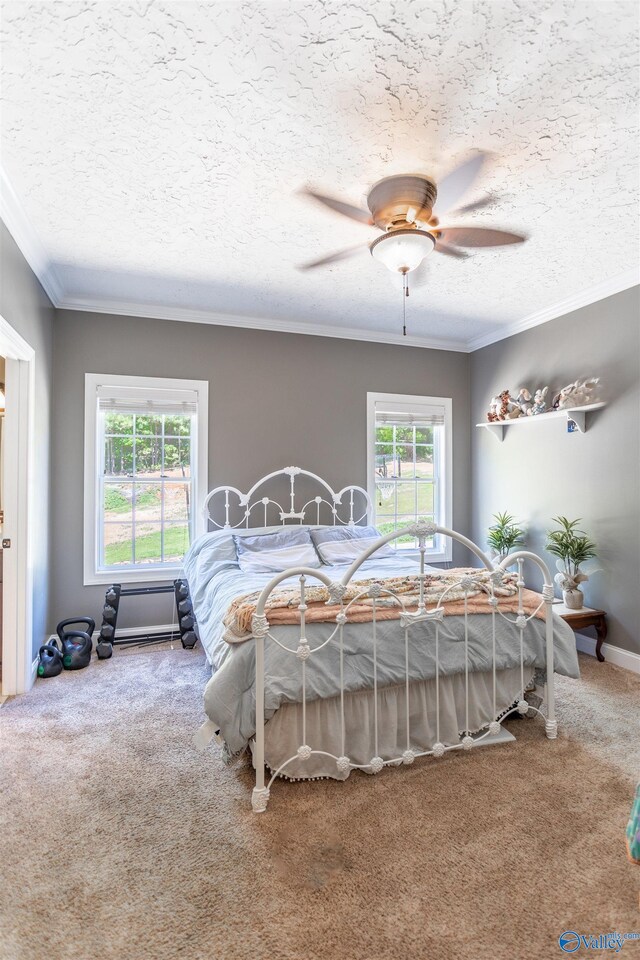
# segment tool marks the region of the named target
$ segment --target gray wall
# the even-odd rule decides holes
[[[202,379],[209,380],[209,487],[226,482],[245,489],[263,474],[293,463],[325,477],[336,489],[351,481],[366,486],[366,393],[374,391],[453,397],[454,489],[453,524],[463,534],[470,530],[469,478],[470,474],[469,356],[464,354],[178,322],[57,311],[54,357],[56,390],[53,435],[54,508],[52,533],[63,561],[54,565],[52,576],[51,622],[80,612],[100,613],[105,588],[82,586],[83,410],[85,372]],[[172,622],[170,598],[161,596],[152,600],[134,598],[123,601],[119,623],[126,626]],[[458,562],[467,562],[466,554],[458,553]]]
[[[4,225],[0,220],[0,255],[1,273],[0,294],[0,315],[35,349],[35,402],[36,406],[34,452],[35,491],[33,525],[34,593],[33,620],[33,649],[35,655],[47,632],[47,610],[49,587],[49,538],[50,468],[50,438],[52,379],[52,332],[54,308]]]
[[[485,430],[472,430],[472,458],[473,538],[483,545],[493,512],[507,510],[526,523],[530,531],[527,543],[534,551],[542,551],[545,531],[554,515],[582,518],[582,526],[596,540],[603,570],[584,585],[585,603],[608,611],[609,642],[640,654],[640,319],[639,286],[485,348],[471,355],[472,402],[471,423],[484,421],[490,398],[505,388],[534,387],[550,384],[549,395],[577,377],[595,375],[603,377],[602,396],[610,405],[587,416],[587,433],[567,434],[566,423],[559,419],[508,429],[501,444]],[[545,557],[555,573],[555,559],[546,553]]]
[[[351,481],[366,485],[366,392],[379,391],[452,397],[454,418],[454,527],[483,544],[492,513],[506,508],[528,523],[530,548],[541,551],[549,518],[560,513],[583,518],[583,525],[597,541],[603,569],[585,587],[586,602],[609,611],[610,643],[640,653],[640,310],[637,287],[476,352],[470,355],[211,326],[54,310],[6,229],[1,225],[2,278],[0,312],[36,350],[36,474],[34,650],[59,619],[78,613],[100,614],[104,588],[82,586],[83,398],[85,372],[208,379],[210,386],[209,486],[228,481],[242,488],[263,474],[293,462],[326,477],[335,487]],[[552,391],[584,373],[603,376],[609,407],[590,415],[587,434],[568,434],[561,419],[512,430],[501,445],[485,431],[470,428],[484,418],[489,398],[501,389],[549,384]],[[173,612],[168,597],[122,603],[122,626],[171,622]],[[50,442],[53,490],[50,510],[49,487]],[[454,562],[468,562],[459,551]],[[53,418],[50,413],[54,381]]]

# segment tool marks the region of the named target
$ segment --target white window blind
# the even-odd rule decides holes
[[[123,413],[134,413],[160,416],[191,415],[197,412],[198,395],[196,391],[184,390],[172,390],[162,391],[148,388],[120,387],[113,385],[97,385],[96,390],[99,411],[117,411]]]
[[[375,403],[375,412],[376,422],[382,425],[389,424],[423,427],[445,424],[445,407],[427,405],[423,406],[410,404],[404,410],[400,404],[392,404],[380,401]]]

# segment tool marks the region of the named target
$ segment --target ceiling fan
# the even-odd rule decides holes
[[[338,213],[369,226],[375,226],[384,232],[368,245],[372,256],[393,271],[403,275],[405,292],[408,296],[407,276],[433,251],[460,259],[468,257],[462,248],[493,247],[520,243],[526,240],[526,236],[500,230],[469,226],[441,227],[440,219],[447,213],[458,215],[473,212],[493,202],[493,198],[487,197],[463,206],[456,207],[475,181],[485,162],[487,154],[478,152],[458,166],[438,183],[424,175],[396,175],[381,180],[372,187],[367,197],[367,210],[309,189],[303,193]],[[331,264],[355,255],[363,248],[361,244],[328,255],[302,265],[300,269],[307,270]]]

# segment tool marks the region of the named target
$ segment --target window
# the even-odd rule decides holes
[[[451,426],[452,402],[450,398],[441,398],[369,393],[368,398],[368,491],[373,503],[374,521],[381,533],[388,533],[419,521],[431,521],[451,528],[452,473],[451,466]],[[427,554],[432,562],[451,561],[451,540],[437,535],[427,541]],[[406,535],[390,544],[398,550],[413,550],[417,548],[416,538]]]
[[[85,383],[85,503],[84,584],[171,579],[179,574],[183,557],[194,537],[205,529],[198,508],[207,486],[207,426],[208,386],[207,382],[86,374]]]

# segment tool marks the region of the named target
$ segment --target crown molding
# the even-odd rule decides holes
[[[470,353],[630,288],[640,283],[640,269],[632,268],[519,320],[465,341],[409,336],[314,323],[239,315],[177,307],[165,307],[150,303],[99,298],[66,296],[56,269],[26,214],[4,170],[0,164],[0,216],[55,308],[115,315],[206,324],[361,341],[400,346]]]
[[[640,284],[640,268],[634,267],[624,272],[585,289],[552,305],[534,313],[520,320],[469,340],[466,345],[469,353],[515,335],[526,330],[562,316]]]
[[[271,318],[263,318],[176,307],[165,307],[154,304],[115,300],[74,297],[65,297],[56,305],[59,309],[184,322],[197,323],[275,332],[371,342],[406,347],[414,347],[467,353],[468,345],[461,341],[400,335],[362,329],[334,326],[316,323],[289,321]]]
[[[448,340],[444,338],[423,338],[303,322],[287,321],[271,318],[261,318],[175,307],[163,307],[153,304],[90,298],[62,297],[54,306],[63,309],[186,322],[209,324],[296,334],[363,341],[402,346],[470,353],[562,316],[640,284],[640,268],[633,268],[570,296],[524,318],[467,341]]]
[[[62,287],[55,268],[30,221],[3,168],[0,164],[0,216],[54,307],[58,306],[62,296]]]

